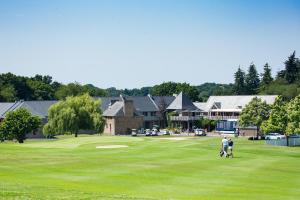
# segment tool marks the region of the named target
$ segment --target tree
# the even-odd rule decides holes
[[[185,83],[166,82],[163,83],[158,85],[156,85],[154,86],[151,91],[151,95],[156,96],[171,96],[174,94],[178,94],[181,92],[185,93],[192,101],[198,101],[199,99],[199,92],[195,86],[191,86],[190,84],[186,83]]]
[[[300,133],[300,95],[298,95],[292,100],[288,103],[287,108],[287,114],[288,120],[286,132],[287,134]]]
[[[262,131],[265,133],[275,132],[284,134],[287,126],[288,118],[286,106],[286,104],[281,96],[278,96],[275,101],[275,103],[271,106],[271,110],[270,115],[268,120],[263,122],[261,126]]]
[[[257,72],[255,65],[252,62],[251,65],[249,67],[248,72],[246,76],[246,86],[247,94],[253,95],[251,94],[257,94],[260,82],[258,73]]]
[[[262,86],[269,85],[273,80],[271,73],[271,69],[269,65],[268,64],[267,62],[264,66],[264,71],[262,75],[261,84]]]
[[[235,80],[234,83],[234,90],[235,94],[240,95],[245,94],[245,89],[246,91],[245,84],[245,75],[244,71],[242,71],[240,67],[239,67],[237,71],[234,75]]]
[[[53,100],[54,98],[54,91],[50,84],[44,83],[43,81],[33,80],[29,79],[28,81],[27,79],[27,84],[31,90],[32,92],[30,99],[37,100]]]
[[[206,118],[202,118],[198,120],[197,120],[195,124],[197,125],[195,126],[205,129],[207,129],[207,131],[210,131],[215,128],[217,121]]]
[[[260,93],[260,94],[275,95],[280,95],[282,96],[284,100],[290,100],[299,94],[300,94],[300,88],[298,84],[289,84],[283,79],[279,79],[275,80],[270,84],[264,87],[264,88]]]
[[[205,83],[198,86],[196,86],[198,91],[199,91],[199,100],[204,102],[212,95],[233,95],[234,93],[234,85],[232,84],[223,84],[209,83]]]
[[[43,127],[43,132],[48,138],[56,134],[64,134],[69,133],[74,134],[76,138],[80,129],[87,130],[93,130],[99,132],[103,132],[105,122],[102,116],[102,112],[100,108],[100,100],[95,100],[87,94],[82,95],[74,97],[67,97],[66,100],[60,101],[49,108],[48,113],[48,123]]]
[[[0,101],[7,102],[12,102],[16,100],[17,98],[16,96],[16,92],[13,86],[9,84],[7,85],[1,85],[0,83]]]
[[[264,121],[268,119],[270,114],[270,107],[266,102],[261,100],[260,98],[254,97],[243,109],[240,115],[238,122],[239,125],[243,127],[252,126],[256,126],[257,128],[257,134],[259,134],[261,125]]]
[[[160,97],[158,105],[160,115],[162,123],[161,122],[160,127],[166,127],[167,125],[167,109],[166,111],[167,105],[163,97]]]
[[[84,93],[88,93],[91,96],[96,97],[100,97],[107,96],[107,91],[103,89],[101,89],[91,84],[87,84],[83,86],[83,91]]]
[[[60,100],[62,100],[69,96],[76,96],[84,94],[84,92],[83,88],[79,83],[75,82],[76,83],[70,83],[67,85],[63,85],[60,87],[58,89],[55,93],[56,98]]]
[[[41,121],[39,117],[35,116],[34,116],[27,110],[23,108],[20,108],[15,111],[11,111],[7,113],[5,118],[3,122],[0,125],[0,133],[2,140],[7,139],[11,139],[9,140],[16,139],[19,143],[23,143],[26,138],[26,134],[31,132],[39,128]]]
[[[288,60],[285,61],[285,78],[288,83],[294,83],[296,80],[298,76],[299,70],[298,72],[297,62],[297,58],[295,56],[295,52],[294,50],[293,54],[288,57]]]

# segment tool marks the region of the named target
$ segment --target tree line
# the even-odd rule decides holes
[[[91,97],[114,96],[118,96],[121,94],[127,96],[145,96],[149,94],[156,96],[169,96],[178,93],[182,91],[188,95],[193,101],[206,101],[210,95],[243,95],[266,94],[266,95],[277,94],[282,95],[286,101],[300,94],[300,62],[294,51],[284,63],[284,69],[278,72],[276,77],[272,77],[272,69],[267,62],[264,66],[263,72],[259,74],[254,63],[251,63],[246,73],[240,66],[234,75],[233,83],[229,84],[206,83],[196,86],[191,85],[187,83],[167,82],[152,86],[139,88],[127,89],[119,89],[112,87],[105,89],[97,87],[91,84],[87,84],[83,85],[77,82],[67,84],[63,84],[53,80],[52,76],[46,75],[36,75],[32,77],[19,76],[9,73],[0,74],[0,102],[10,102],[22,99],[23,100],[62,100],[69,96],[76,96],[88,93]]]
[[[225,84],[207,83],[197,86],[193,86],[187,83],[166,82],[152,87],[146,87],[130,89],[117,89],[113,87],[105,89],[99,88],[91,84],[87,84],[83,85],[77,82],[67,84],[63,84],[53,80],[51,76],[36,75],[33,77],[18,76],[11,73],[0,74],[0,102],[12,102],[18,100],[63,100],[70,96],[79,96],[87,93],[88,94],[93,97],[114,96],[120,96],[121,94],[127,96],[146,96],[150,94],[154,96],[172,96],[173,94],[177,94],[182,91],[190,97],[194,101],[206,101],[209,96],[214,95],[227,95],[232,94],[233,84]]]
[[[246,74],[239,66],[234,76],[234,94],[241,95],[250,95],[261,94],[270,95],[274,94],[278,95],[282,95],[284,100],[289,100],[300,94],[300,59],[296,57],[295,50],[288,58],[284,63],[284,69],[278,72],[277,73],[276,77],[272,77],[271,68],[268,63],[264,64],[263,73],[259,74],[256,69],[256,67],[252,62],[250,65]]]

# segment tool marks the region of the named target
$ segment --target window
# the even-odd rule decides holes
[[[150,112],[151,116],[156,116],[156,112],[151,112],[151,114]]]
[[[148,116],[148,112],[144,112],[142,113],[144,116]]]

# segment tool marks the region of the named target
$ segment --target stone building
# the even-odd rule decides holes
[[[143,117],[143,128],[148,129],[152,129],[154,125],[157,125],[162,128],[166,127],[167,122],[166,117],[166,108],[172,103],[175,98],[174,96],[156,96],[148,95],[146,96],[126,96],[127,101],[128,100],[132,100],[134,108],[135,108],[136,114],[144,116]],[[122,101],[121,97],[98,97],[101,101],[101,109],[104,113],[113,103],[120,101]]]
[[[143,127],[143,116],[137,113],[133,103],[133,100],[126,99],[125,97],[121,96],[121,100],[119,101],[112,101],[107,109],[104,111],[103,116],[104,117],[106,122],[104,130],[104,133],[107,133],[111,135],[129,134],[131,133],[131,129],[139,129]]]

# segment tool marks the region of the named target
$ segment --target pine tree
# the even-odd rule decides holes
[[[257,72],[255,65],[252,62],[250,66],[249,65],[248,74],[246,76],[246,84],[247,94],[257,94],[260,82],[258,73]]]
[[[241,70],[240,66],[237,71],[234,75],[235,80],[234,87],[234,93],[238,95],[244,94],[245,92],[245,73]]]
[[[262,85],[266,85],[270,84],[273,80],[271,73],[271,69],[269,65],[268,64],[267,62],[264,66],[264,71],[262,75],[261,84]]]
[[[289,59],[285,61],[285,78],[288,83],[294,83],[296,80],[298,75],[297,58],[295,56],[295,50],[292,55],[287,58]]]

